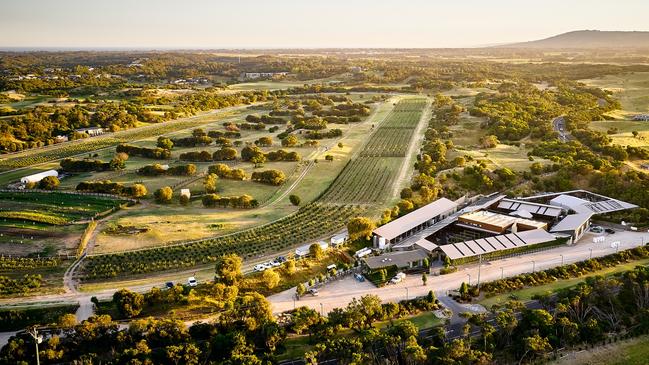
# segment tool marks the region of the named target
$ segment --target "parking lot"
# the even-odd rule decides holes
[[[294,301],[295,288],[269,297],[274,313],[278,313],[292,309],[296,306],[307,306],[326,313],[337,307],[343,307],[354,298],[369,294],[377,295],[385,302],[393,302],[424,295],[432,289],[440,296],[445,295],[448,290],[457,290],[462,282],[476,283],[479,275],[482,282],[491,281],[504,277],[514,276],[522,273],[536,271],[585,260],[590,258],[603,256],[649,243],[649,232],[617,231],[613,234],[597,234],[588,232],[574,245],[566,245],[542,251],[524,254],[514,257],[484,262],[479,268],[477,263],[459,267],[458,272],[440,276],[429,276],[427,286],[422,285],[421,275],[408,275],[401,283],[387,285],[381,288],[377,288],[369,282],[358,282],[351,276],[326,285],[318,289],[320,293],[317,297],[307,295],[297,302]],[[603,242],[593,243],[593,237],[604,237]],[[612,247],[612,242],[620,242],[619,247]]]

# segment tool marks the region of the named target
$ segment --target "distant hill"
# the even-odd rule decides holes
[[[585,49],[606,48],[610,49],[623,48],[649,48],[649,32],[641,31],[609,31],[587,30],[581,30],[561,34],[544,39],[533,41],[503,45],[497,46],[500,48],[533,48],[556,49]]]

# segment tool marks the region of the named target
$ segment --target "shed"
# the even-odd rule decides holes
[[[344,244],[347,239],[348,239],[348,235],[345,233],[341,233],[343,234],[338,234],[333,236],[330,241],[331,245],[335,247],[340,245]]]
[[[58,172],[55,170],[48,170],[39,173],[27,176],[21,178],[21,183],[25,184],[30,183],[36,183],[40,182],[43,178],[51,176],[58,177]]]

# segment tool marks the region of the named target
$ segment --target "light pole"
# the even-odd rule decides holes
[[[480,254],[479,257],[478,271],[477,282],[477,289],[479,290],[480,285],[481,267],[482,258]]]
[[[320,303],[321,311],[321,315],[324,316],[324,314],[323,303]]]
[[[592,255],[593,249],[592,246],[590,249],[589,247],[590,253],[589,259],[592,259]]]
[[[32,336],[35,341],[36,357],[36,365],[40,365],[39,352],[38,345],[43,341],[43,337],[42,335],[38,335],[37,328],[33,327],[27,331]]]
[[[471,283],[471,274],[469,273],[465,274],[468,276],[468,284],[470,287]]]
[[[535,261],[533,260],[531,261],[533,265],[533,268],[532,273],[536,272],[535,271]]]
[[[561,258],[561,266],[565,265],[564,264],[564,255],[562,254],[560,254]]]
[[[406,293],[406,300],[409,300],[409,288],[407,287],[405,287]]]
[[[501,281],[504,277],[504,267],[500,267],[501,273]]]

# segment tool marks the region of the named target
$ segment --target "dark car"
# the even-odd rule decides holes
[[[610,228],[606,228],[605,231],[606,233],[610,234],[614,234],[615,232],[616,231]]]
[[[174,283],[172,282],[166,282],[165,284],[165,288],[168,289],[170,289],[174,287]]]
[[[284,256],[280,256],[276,258],[275,261],[279,263],[283,263],[287,261],[287,258]]]

